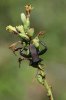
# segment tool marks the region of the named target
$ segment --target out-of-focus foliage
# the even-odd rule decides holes
[[[34,8],[31,14],[31,27],[34,28],[36,34],[37,33],[40,31],[46,31],[46,33],[44,37],[40,38],[41,40],[45,41],[48,47],[48,49],[47,53],[43,56],[42,56],[44,59],[44,61],[47,65],[46,69],[47,77],[49,81],[53,88],[53,93],[56,100],[66,100],[66,0],[34,0],[0,0],[0,100],[39,100],[47,100],[44,95],[45,93],[44,89],[36,82],[36,79],[33,83],[32,80],[34,79],[32,79],[35,75],[34,73],[35,71],[36,70],[28,66],[28,62],[23,62],[20,70],[18,67],[17,58],[17,56],[16,58],[8,48],[9,44],[18,40],[20,39],[14,35],[10,34],[11,33],[6,32],[6,26],[10,25],[14,26],[18,25],[17,26],[22,24],[20,17],[20,14],[25,11],[23,7],[27,4],[25,3],[31,3]]]

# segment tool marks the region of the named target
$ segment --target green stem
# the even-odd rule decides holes
[[[51,89],[51,88],[48,84],[46,80],[46,75],[44,71],[44,68],[41,68],[44,66],[40,65],[39,66],[37,78],[38,82],[44,86],[46,88],[48,97],[49,97],[49,100],[54,100],[53,95]]]
[[[54,100],[53,97],[52,93],[51,88],[48,84],[45,78],[44,80],[44,85],[46,89],[48,94],[49,100]]]

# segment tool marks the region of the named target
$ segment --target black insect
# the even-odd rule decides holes
[[[28,50],[29,48],[29,55],[25,55],[27,54],[23,53],[23,50],[25,50],[25,47],[24,49],[20,49],[20,55],[25,58],[29,60],[30,61],[30,65],[33,67],[37,68],[39,63],[43,60],[39,57],[39,56],[44,54],[47,50],[47,46],[40,41],[40,43],[45,47],[41,50],[37,49],[33,44],[30,44]],[[19,58],[19,63],[21,63],[21,60]]]

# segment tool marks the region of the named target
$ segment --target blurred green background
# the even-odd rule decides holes
[[[11,25],[15,26],[17,25],[21,25],[22,23],[20,18],[20,14],[23,12],[25,12],[24,6],[28,3],[33,4],[31,5],[35,8],[34,9],[31,14],[31,27],[34,27],[35,29],[36,34],[37,32],[45,30],[46,32],[45,36],[40,39],[44,41],[45,41],[47,45],[48,49],[47,53],[43,56],[42,57],[46,66],[45,68],[49,85],[52,85],[53,89],[53,93],[55,100],[66,100],[66,0],[0,0],[0,100],[48,100],[45,89],[39,84],[35,78],[36,71],[37,70],[29,66],[29,63],[25,61],[23,62],[22,63],[21,67],[19,70],[17,59],[8,48],[8,47],[10,44],[19,40],[19,38],[14,35],[10,34],[11,33],[6,32],[6,26]]]

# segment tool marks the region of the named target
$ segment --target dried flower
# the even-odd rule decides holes
[[[30,4],[29,4],[25,6],[26,10],[26,13],[29,18],[30,14],[30,13],[33,8]]]

